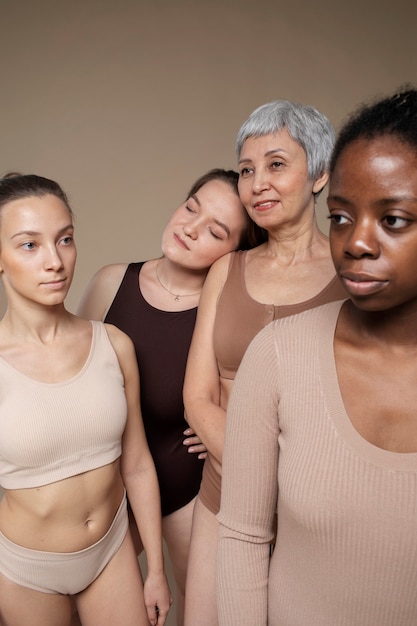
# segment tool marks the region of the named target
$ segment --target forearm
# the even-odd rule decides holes
[[[226,418],[226,413],[224,409],[217,404],[207,399],[193,399],[186,402],[185,406],[186,412],[185,417],[190,426],[202,441],[209,452],[219,463],[221,463],[223,453]]]
[[[164,562],[162,544],[162,525],[159,488],[156,473],[152,462],[152,465],[133,474],[124,477],[125,484],[130,505],[132,509],[144,549],[146,554],[148,570],[149,573],[159,573],[164,571]]]

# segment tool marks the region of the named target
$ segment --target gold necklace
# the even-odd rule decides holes
[[[168,289],[162,282],[159,276],[158,269],[159,266],[163,259],[160,259],[157,264],[156,267],[156,276],[159,283],[162,288],[168,293],[173,296],[174,296],[174,300],[178,302],[181,297],[190,297],[198,295],[200,295],[201,291],[201,290],[197,292],[189,294],[178,294]]]

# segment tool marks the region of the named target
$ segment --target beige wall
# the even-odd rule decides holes
[[[234,139],[239,126],[256,106],[281,97],[312,104],[323,111],[337,128],[346,113],[365,98],[392,90],[405,81],[416,81],[417,58],[415,31],[417,7],[404,0],[299,1],[263,0],[211,0],[207,2],[183,0],[0,0],[0,174],[12,169],[56,178],[68,193],[77,217],[78,269],[67,305],[73,311],[91,275],[104,263],[144,259],[159,253],[160,234],[169,214],[179,204],[194,178],[213,166],[234,167]],[[326,228],[324,202],[319,207],[321,223]]]
[[[143,259],[159,253],[160,233],[170,212],[179,204],[193,179],[212,166],[235,166],[234,139],[238,128],[254,107],[276,98],[288,98],[312,104],[322,110],[337,127],[347,112],[365,97],[391,90],[403,82],[415,80],[417,55],[415,37],[416,10],[403,0],[396,2],[354,0],[337,4],[334,0],[290,2],[275,0],[211,0],[207,2],[181,0],[0,0],[1,133],[0,174],[12,169],[37,173],[57,179],[68,192],[77,217],[78,267],[68,304],[73,311],[92,273],[105,263]]]

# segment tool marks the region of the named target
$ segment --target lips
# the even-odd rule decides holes
[[[63,287],[64,286],[66,282],[66,278],[62,278],[56,280],[45,282],[43,284],[44,286],[49,288],[52,289],[59,289]]]
[[[187,250],[189,250],[189,248],[185,242],[180,236],[175,233],[173,235],[176,242],[179,243],[180,246]]]
[[[253,206],[256,211],[265,211],[269,209],[270,209],[277,204],[277,200],[264,200],[262,201],[256,202]]]
[[[340,272],[340,278],[348,292],[352,295],[361,296],[371,295],[380,292],[385,288],[389,281],[364,273]]]

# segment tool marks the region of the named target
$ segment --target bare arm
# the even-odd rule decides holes
[[[219,373],[213,345],[214,324],[217,310],[217,302],[227,276],[230,255],[226,255],[214,264],[210,270],[206,279],[200,300],[196,324],[188,357],[184,386],[184,402],[187,422],[202,441],[210,453],[220,464],[222,458],[225,424],[225,411],[220,405],[220,392]]]
[[[129,500],[147,557],[148,572],[144,587],[145,601],[150,621],[160,626],[164,624],[172,600],[164,569],[164,561],[162,547],[162,528],[159,487],[154,463],[147,442],[139,402],[139,376],[133,343],[127,335],[112,325],[106,325],[112,343],[118,357],[124,378],[125,389],[128,411],[128,416],[122,442],[121,471]]]
[[[83,294],[77,312],[78,315],[86,319],[103,321],[120,285],[127,268],[127,264],[111,264],[103,267],[94,275]]]

